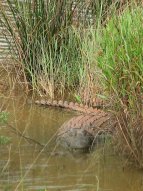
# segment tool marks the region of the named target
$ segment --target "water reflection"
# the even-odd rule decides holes
[[[74,114],[58,109],[50,109],[29,105],[21,106],[21,101],[16,100],[12,100],[8,107],[10,114],[10,120],[12,124],[26,135],[38,141],[43,144],[47,144],[47,152],[42,152],[36,144],[30,144],[26,140],[21,138],[8,129],[3,127],[0,131],[1,134],[6,135],[12,138],[10,145],[0,146],[0,190],[20,190],[33,191],[37,190],[72,191],[133,191],[139,191],[143,190],[143,177],[142,172],[134,169],[127,170],[123,170],[122,165],[122,161],[120,160],[109,151],[105,150],[105,154],[100,151],[82,155],[74,156],[61,150],[56,154],[59,148],[55,148],[55,141],[54,136],[63,122],[71,118]],[[50,153],[54,150],[53,154]]]

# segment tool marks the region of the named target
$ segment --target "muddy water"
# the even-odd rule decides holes
[[[58,109],[44,108],[38,106],[25,104],[20,98],[17,97],[5,102],[6,107],[9,112],[9,123],[18,130],[23,133],[24,136],[32,138],[41,144],[45,144],[46,148],[42,152],[41,148],[32,141],[21,137],[17,134],[7,127],[1,127],[0,132],[1,135],[5,135],[11,138],[11,142],[9,144],[0,146],[0,191],[11,191],[15,190],[26,191],[79,191],[143,191],[143,172],[133,169],[124,169],[123,166],[125,162],[114,155],[110,150],[110,148],[99,151],[95,151],[91,154],[77,155],[73,155],[57,147],[55,141],[55,137],[57,130],[63,122],[69,119],[76,114]]]

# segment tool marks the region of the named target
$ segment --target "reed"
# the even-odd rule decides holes
[[[86,91],[89,89],[89,85],[83,83],[89,80],[89,65],[92,63],[85,62],[85,48],[88,56],[93,49],[88,53],[87,47],[89,47],[88,43],[89,35],[85,35],[85,27],[93,25],[97,27],[100,23],[106,20],[107,13],[109,12],[109,8],[112,4],[112,0],[95,1],[85,1],[81,2],[72,0],[72,1],[61,0],[45,1],[39,0],[29,1],[27,0],[23,3],[18,0],[13,1],[7,0],[8,8],[12,15],[10,18],[1,3],[1,16],[0,23],[7,29],[4,36],[10,35],[13,41],[9,42],[13,56],[14,55],[22,69],[26,84],[29,82],[33,89],[36,89],[40,95],[46,94],[48,96],[52,98],[58,94],[63,97],[65,93],[65,90],[74,92],[75,97],[90,97],[81,95],[83,94],[82,90]],[[80,86],[80,93],[78,92]]]
[[[142,6],[134,3],[127,6],[120,16],[114,14],[114,16],[109,21],[105,28],[101,32],[102,36],[98,38],[102,54],[98,56],[98,66],[102,69],[103,75],[104,87],[112,103],[113,109],[116,114],[118,125],[117,133],[119,137],[117,142],[121,151],[131,159],[137,163],[141,167],[143,167],[142,158],[143,160],[143,132],[142,128],[143,122],[143,106],[142,102],[143,84],[143,68],[142,61],[143,53],[142,48],[143,32],[142,34],[143,26],[142,24],[143,20],[143,13]]]
[[[35,76],[39,72],[41,63],[39,61],[41,57],[42,53],[41,46],[45,48],[45,51],[48,51],[53,47],[52,40],[53,37],[57,39],[58,44],[57,51],[60,44],[61,40],[60,32],[62,31],[66,34],[66,27],[71,20],[71,15],[72,13],[70,8],[71,4],[65,8],[65,1],[50,1],[48,2],[39,0],[31,1],[25,1],[25,3],[21,3],[21,2],[17,0],[13,2],[7,0],[9,10],[12,14],[13,19],[7,16],[6,12],[1,8],[2,12],[3,20],[0,22],[7,28],[7,32],[11,35],[13,40],[12,42],[15,46],[14,52],[24,68],[26,75],[28,81],[33,82],[33,75]]]

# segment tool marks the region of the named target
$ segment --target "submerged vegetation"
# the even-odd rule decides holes
[[[110,108],[117,118],[118,123],[117,136],[118,136],[117,147],[123,154],[129,157],[130,161],[134,161],[139,167],[143,168],[143,104],[142,106],[143,68],[142,60],[143,54],[142,44],[143,38],[143,11],[141,3],[135,1],[124,3],[117,1],[89,1],[82,4],[78,3],[75,6],[74,1],[58,1],[54,0],[49,2],[40,0],[28,1],[22,3],[16,0],[14,4],[7,0],[8,5],[8,9],[12,12],[13,20],[8,16],[5,10],[1,7],[1,23],[7,29],[5,35],[12,35],[12,41],[11,52],[12,50],[21,68],[25,80],[25,84],[28,84],[42,96],[46,96],[52,98],[69,96],[67,92],[69,91],[72,98],[74,97],[77,101],[86,103],[91,105],[99,99],[106,98],[107,105],[109,101]],[[80,16],[83,8],[85,9],[85,15]],[[80,19],[84,17],[87,18],[89,11],[90,19]]]

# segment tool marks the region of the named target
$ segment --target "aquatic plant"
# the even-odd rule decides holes
[[[42,53],[41,46],[45,48],[45,52],[50,52],[49,49],[51,50],[53,45],[54,45],[55,41],[53,43],[53,36],[57,41],[57,47],[56,51],[57,51],[62,39],[59,32],[64,31],[65,36],[64,34],[63,38],[67,37],[66,36],[66,27],[71,21],[71,4],[65,6],[65,1],[50,1],[48,2],[39,0],[31,1],[25,1],[25,3],[21,3],[21,2],[17,0],[13,2],[7,0],[9,13],[10,11],[13,18],[7,16],[7,12],[5,12],[1,7],[1,11],[3,18],[0,22],[7,28],[7,32],[11,35],[14,45],[14,52],[20,62],[22,62],[24,69],[26,73],[26,77],[28,81],[33,82],[35,77],[41,69],[41,62],[40,64]],[[55,46],[52,50],[54,51]]]
[[[0,126],[1,126],[7,123],[8,117],[8,113],[4,111],[0,112]],[[1,135],[0,136],[0,145],[4,145],[10,143],[10,140],[11,138],[7,136]]]
[[[8,115],[10,114],[6,113],[8,112],[2,111],[0,113],[0,125],[2,125],[6,123],[8,119]]]
[[[80,1],[75,2],[74,0],[70,1],[62,0],[64,1],[56,1],[58,0],[48,1],[37,0],[31,1],[28,0],[23,3],[17,0],[13,1],[7,0],[7,8],[9,12],[11,12],[12,17],[8,16],[4,6],[1,3],[1,17],[0,21],[2,26],[6,28],[4,34],[7,39],[8,34],[12,37],[12,41],[8,41],[10,45],[10,48],[22,69],[24,76],[25,82],[31,85],[33,89],[36,89],[41,96],[45,94],[52,98],[55,96],[55,92],[59,94],[63,97],[66,89],[66,93],[68,89],[77,94],[84,94],[83,91],[87,92],[89,89],[90,83],[84,83],[89,80],[89,75],[94,76],[89,69],[91,64],[86,56],[90,54],[93,49],[88,53],[89,47],[88,39],[90,39],[89,35],[84,36],[86,33],[85,26],[95,25],[96,27],[100,23],[106,20],[107,13],[112,2],[111,0],[95,1],[86,1],[81,3]],[[86,96],[80,95],[82,97],[90,97]]]
[[[0,136],[0,145],[4,145],[10,143],[11,138],[6,136]]]
[[[141,167],[143,167],[143,131],[142,127],[143,123],[143,106],[142,102],[143,86],[143,66],[142,62],[143,52],[142,46],[143,38],[143,12],[142,7],[135,4],[131,4],[130,6],[126,8],[120,16],[114,15],[109,21],[106,26],[101,33],[102,35],[99,40],[102,54],[98,55],[98,66],[102,69],[104,85],[105,91],[108,92],[109,99],[111,100],[114,112],[116,112],[116,115],[118,123],[118,145],[123,154],[128,156],[130,160],[133,159]]]

